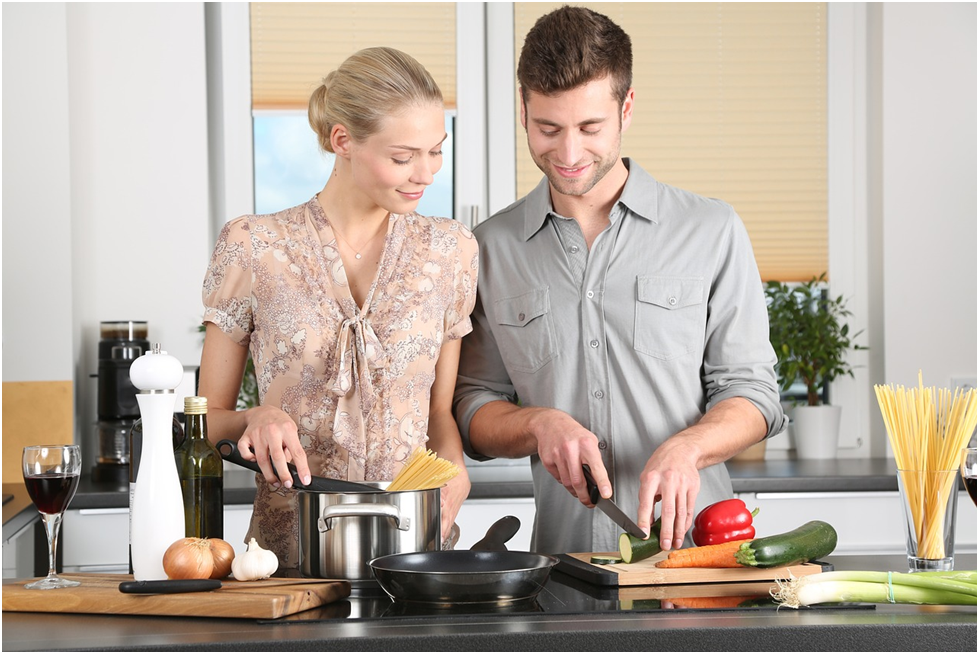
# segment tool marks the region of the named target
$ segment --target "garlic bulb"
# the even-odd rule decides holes
[[[250,581],[264,579],[269,577],[278,569],[278,559],[274,553],[259,546],[255,538],[251,538],[246,551],[232,560],[232,573],[235,579],[241,581]]]

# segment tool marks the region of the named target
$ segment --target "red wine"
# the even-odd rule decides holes
[[[29,476],[24,478],[28,492],[38,510],[42,513],[49,514],[57,514],[64,511],[73,497],[79,484],[79,474],[72,475],[53,473],[34,476]]]
[[[977,502],[977,477],[964,477],[965,486],[971,498],[975,505]]]

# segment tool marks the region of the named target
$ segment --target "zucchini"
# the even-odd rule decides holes
[[[815,520],[803,525],[794,530],[780,534],[756,539],[742,545],[734,555],[740,565],[763,568],[793,565],[820,558],[833,552],[837,544],[837,531],[826,522]]]
[[[613,556],[592,556],[590,559],[590,563],[598,565],[608,565],[620,563],[622,562],[622,558]]]
[[[659,535],[661,523],[658,518],[652,526],[650,532],[649,537],[645,540],[637,538],[625,532],[619,535],[619,551],[622,556],[622,560],[625,564],[636,562],[650,557],[660,552]]]

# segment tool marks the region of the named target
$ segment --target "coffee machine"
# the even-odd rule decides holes
[[[100,339],[98,347],[98,383],[96,432],[97,440],[97,461],[91,475],[94,481],[127,483],[129,479],[130,449],[130,432],[140,413],[136,398],[137,390],[131,382],[129,373],[132,362],[150,350],[147,321],[102,321],[100,325]]]

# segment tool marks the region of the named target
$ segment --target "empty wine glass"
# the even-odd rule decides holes
[[[56,572],[56,555],[58,535],[63,514],[74,495],[78,486],[81,463],[80,448],[76,445],[41,445],[25,447],[23,453],[23,476],[28,493],[41,514],[47,536],[49,557],[49,571],[47,577],[25,585],[26,589],[51,589],[78,586],[80,582],[59,577]]]

